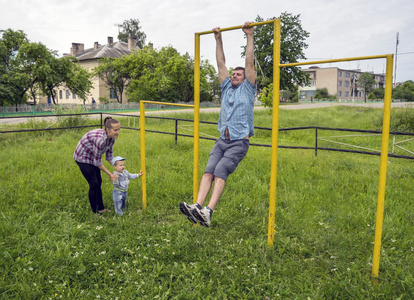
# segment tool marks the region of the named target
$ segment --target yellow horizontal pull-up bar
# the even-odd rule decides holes
[[[388,55],[376,55],[374,56],[367,56],[348,58],[334,59],[317,61],[303,62],[293,63],[281,64],[278,66],[283,67],[289,67],[303,65],[316,64],[320,64],[338,62],[352,61],[361,60],[365,60],[376,59],[387,58]]]
[[[267,21],[252,23],[247,27],[252,27],[261,25],[274,23],[274,20],[269,20]],[[244,26],[242,25],[238,25],[240,26],[236,26],[224,28],[220,28],[219,30],[220,32],[233,30],[238,29],[240,29]],[[214,31],[212,30],[208,31],[207,31],[196,33],[198,35],[202,35],[214,33]]]

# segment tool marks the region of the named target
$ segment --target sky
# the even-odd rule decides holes
[[[147,35],[146,43],[152,42],[156,49],[166,46],[172,46],[182,54],[188,53],[194,57],[194,33],[208,31],[216,27],[226,28],[241,25],[246,21],[254,21],[258,15],[265,20],[279,16],[284,12],[299,16],[302,26],[310,35],[305,41],[309,47],[303,51],[309,62],[321,60],[391,54],[395,55],[393,70],[395,77],[393,81],[401,82],[414,79],[414,0],[350,0],[346,1],[330,0],[292,0],[288,1],[272,0],[257,0],[253,1],[241,0],[174,0],[102,0],[98,1],[82,0],[63,1],[59,0],[0,0],[0,30],[10,29],[23,31],[31,42],[42,42],[48,49],[57,51],[60,57],[64,53],[70,53],[71,43],[83,43],[86,49],[93,47],[94,43],[107,44],[107,38],[112,37],[117,41],[118,25],[126,20],[139,19],[142,31]],[[246,44],[241,29],[222,32],[227,68],[244,65],[244,60],[240,57],[241,47]],[[318,65],[322,67],[336,66],[343,69],[359,69],[363,72],[385,73],[386,59],[376,59]],[[207,34],[200,37],[201,59],[207,59],[215,66],[215,44],[213,35]],[[397,32],[399,36],[398,48],[396,41]],[[311,65],[301,67],[306,69]]]

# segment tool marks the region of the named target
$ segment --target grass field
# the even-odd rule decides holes
[[[388,165],[384,222],[379,277],[379,285],[372,284],[371,273],[380,157],[367,155],[322,151],[316,156],[313,150],[279,149],[275,235],[274,247],[268,248],[267,241],[270,169],[270,148],[251,146],[249,153],[229,179],[223,196],[214,213],[210,229],[192,225],[179,211],[178,204],[182,201],[192,202],[193,143],[190,138],[180,137],[176,146],[173,136],[150,133],[146,133],[147,210],[142,209],[140,180],[131,180],[126,213],[121,218],[112,213],[101,216],[92,214],[87,197],[87,184],[72,157],[77,142],[88,129],[45,132],[0,134],[0,159],[2,166],[0,177],[1,220],[0,299],[322,299],[414,299],[414,183],[414,166],[411,160],[390,158]],[[362,129],[381,129],[381,109],[336,107],[326,109],[280,112],[280,127],[305,126],[323,126]],[[138,131],[123,129],[115,145],[114,154],[126,157],[126,169],[138,173],[140,166],[140,143]],[[280,145],[314,145],[314,136],[308,130],[279,134]],[[147,119],[146,129],[174,132],[172,121]],[[381,138],[360,136],[341,139],[379,149]],[[214,141],[200,140],[200,178]],[[255,113],[255,126],[271,127],[271,116],[264,111]],[[103,174],[104,204],[112,208],[112,185]],[[251,143],[270,143],[270,132],[258,130]],[[215,125],[201,126],[202,134],[217,136]],[[202,120],[217,121],[218,113],[201,115]],[[191,127],[181,126],[180,133],[188,134]],[[191,119],[189,114],[171,115]],[[121,117],[121,124],[132,122]],[[407,143],[406,148],[414,149],[413,144]]]

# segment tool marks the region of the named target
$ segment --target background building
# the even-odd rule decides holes
[[[329,95],[335,95],[338,100],[349,101],[364,101],[364,91],[358,88],[358,80],[363,73],[360,69],[354,70],[350,70],[340,69],[336,67],[321,68],[316,66],[313,66],[308,69],[301,70],[309,74],[310,80],[310,86],[299,87],[299,100],[305,101],[310,100],[310,101],[314,100],[317,89],[327,88]],[[385,87],[385,74],[372,74],[377,84],[372,88]]]
[[[117,58],[131,54],[132,51],[138,50],[136,40],[137,39],[129,38],[127,43],[121,41],[113,42],[113,37],[107,37],[107,45],[101,45],[96,41],[93,48],[84,49],[84,44],[80,43],[72,43],[69,54],[63,54],[63,56],[68,56],[68,55],[76,57],[79,61],[79,65],[90,72],[99,65],[99,59],[110,57],[113,58]],[[92,81],[93,86],[87,99],[86,103],[91,103],[93,97],[97,103],[100,97],[115,101],[116,99],[115,95],[102,79],[93,76]],[[73,93],[63,85],[56,90],[57,99],[57,103],[62,104],[82,104],[83,100]],[[49,100],[44,97],[40,100],[40,103],[47,103]],[[125,95],[123,95],[123,99],[127,102]]]

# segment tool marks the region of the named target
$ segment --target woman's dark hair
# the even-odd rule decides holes
[[[109,116],[104,119],[104,124],[105,130],[108,129],[112,129],[113,125],[113,124],[117,124],[121,123],[117,120],[112,118],[112,117]]]

